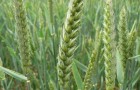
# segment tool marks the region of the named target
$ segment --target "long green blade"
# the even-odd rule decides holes
[[[124,74],[122,65],[121,56],[118,49],[117,50],[116,54],[117,64],[117,79],[120,84],[122,84],[124,79]]]
[[[87,71],[87,66],[86,66],[77,60],[74,60],[74,62],[78,68],[85,72]]]
[[[8,69],[1,66],[0,65],[0,70],[5,73],[16,79],[20,80],[21,81],[27,81],[28,80],[27,77],[26,77],[23,75],[14,71]]]
[[[77,84],[78,90],[82,90],[83,88],[83,84],[82,79],[79,73],[75,63],[73,61],[72,66],[72,70],[76,84]]]
[[[4,80],[5,78],[5,74],[1,69],[0,71],[0,80]],[[3,66],[1,58],[0,59],[0,66]]]

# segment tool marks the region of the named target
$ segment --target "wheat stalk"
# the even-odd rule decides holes
[[[48,9],[49,8],[50,20],[51,24],[53,24],[53,1],[52,0],[48,0],[48,7],[49,5]]]

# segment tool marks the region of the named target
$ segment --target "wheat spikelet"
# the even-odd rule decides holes
[[[52,90],[56,90],[55,86],[53,82],[53,81],[50,80],[49,85],[49,89]]]
[[[69,10],[68,10],[66,19],[63,27],[62,36],[61,36],[59,49],[58,60],[57,68],[58,72],[58,78],[60,86],[63,90],[67,90],[69,88],[69,84],[68,86],[70,80],[71,74],[71,66],[73,55],[75,51],[77,46],[76,47],[77,34],[79,29],[81,14],[83,4],[83,0],[70,0],[69,6]]]
[[[106,86],[106,90],[113,90],[115,86],[115,70],[116,72],[115,68],[116,70],[115,65],[115,61],[114,54],[115,56],[114,52],[115,48],[114,49],[115,44],[114,40],[115,36],[113,35],[116,35],[112,32],[114,32],[114,23],[113,19],[114,21],[112,6],[112,0],[106,0],[105,4],[105,8],[104,11],[105,9],[104,18],[104,33],[103,37],[104,47],[104,51],[105,67],[105,78]]]

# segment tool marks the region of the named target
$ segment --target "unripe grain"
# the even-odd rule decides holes
[[[59,49],[58,60],[57,68],[58,72],[58,76],[59,84],[62,89],[63,90],[67,90],[70,88],[69,81],[70,83],[71,73],[72,75],[71,71],[71,68],[73,56],[74,53],[77,48],[76,42],[78,35],[79,28],[81,20],[80,21],[81,17],[83,4],[83,0],[70,0],[69,7],[69,11],[68,9],[67,15],[63,28],[62,34],[61,36]]]
[[[96,67],[98,54],[99,48],[101,44],[102,35],[102,31],[101,30],[99,34],[99,31],[96,31],[95,43],[97,43],[93,46],[95,46],[93,51],[91,57],[87,70],[84,80],[84,90],[90,90],[92,87],[93,86],[92,79],[93,74],[97,73],[96,72],[95,70],[97,70]]]
[[[31,65],[31,55],[30,42],[29,37],[30,39],[29,34],[29,30],[27,26],[27,22],[26,18],[25,9],[24,9],[22,0],[15,0],[15,10],[16,8],[15,12],[16,24],[16,29],[18,41],[19,49],[20,53],[20,57],[23,63],[23,67],[24,67],[28,66],[27,67]],[[25,72],[27,72],[26,69]]]
[[[23,70],[23,73],[29,76],[27,77],[31,80],[32,86],[35,86],[37,90],[38,88],[38,82],[35,76],[31,66],[32,62],[31,64],[32,60],[31,62],[31,55],[32,51],[31,53],[30,38],[30,33],[27,23],[26,14],[23,2],[23,0],[16,0],[14,1],[15,5],[15,12],[16,26],[17,38],[18,38],[17,42],[19,47],[19,52],[23,67],[22,66]],[[23,88],[26,89],[25,85]]]
[[[114,53],[115,47],[114,37],[115,38],[114,34],[115,36],[114,31],[115,33],[114,28],[114,23],[113,19],[114,21],[112,6],[112,0],[106,0],[105,4],[105,8],[104,11],[105,9],[104,18],[104,30],[103,34],[104,33],[103,37],[104,47],[104,51],[105,67],[105,78],[106,90],[114,90],[115,84],[115,73],[116,69],[115,64],[115,57],[114,59],[115,55]]]
[[[127,50],[127,23],[126,25],[127,21],[125,20],[127,20],[126,16],[126,12],[125,7],[123,7],[120,13],[120,17],[118,29],[119,33],[119,48],[120,54],[122,58],[121,59],[123,66],[123,72],[125,72],[126,64],[126,60],[128,59],[127,54],[128,53]]]

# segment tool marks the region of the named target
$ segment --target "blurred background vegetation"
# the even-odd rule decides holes
[[[40,84],[41,90],[49,90],[51,86],[51,85],[55,85],[52,87],[58,87],[57,75],[56,68],[58,51],[60,36],[62,29],[63,24],[66,16],[66,13],[68,9],[68,4],[69,0],[53,0],[53,13],[54,14],[50,15],[49,5],[49,1],[47,0],[24,0],[25,5],[27,14],[28,25],[31,33],[32,49],[33,50],[32,55],[33,67],[35,71],[35,74],[37,74]],[[19,54],[17,42],[17,34],[15,31],[15,25],[14,4],[14,0],[0,0],[0,56],[3,62],[3,66],[12,70],[19,72],[21,72],[21,65],[22,63],[20,59]],[[82,19],[82,27],[79,33],[78,42],[78,50],[77,50],[75,55],[75,59],[79,61],[84,65],[87,66],[91,55],[91,51],[93,50],[94,44],[95,31],[97,28],[102,31],[103,27],[103,16],[104,10],[103,6],[104,0],[84,0],[84,7]],[[117,31],[117,27],[120,10],[121,10],[122,6],[126,6],[127,14],[127,18],[128,30],[131,30],[135,20],[137,21],[136,26],[137,31],[140,37],[140,1],[138,0],[113,0],[113,8],[114,10],[116,31]],[[8,76],[7,75],[5,80],[1,81],[1,84],[5,90],[20,90],[20,87],[18,83],[20,83],[20,82]],[[85,73],[80,68],[79,70],[80,74],[83,80]],[[138,44],[136,54],[139,55],[140,53],[140,49]],[[139,39],[140,41],[139,36],[137,39],[139,44],[140,44]],[[53,17],[53,21],[52,22],[50,18],[51,16]],[[140,60],[140,58],[137,59]]]

